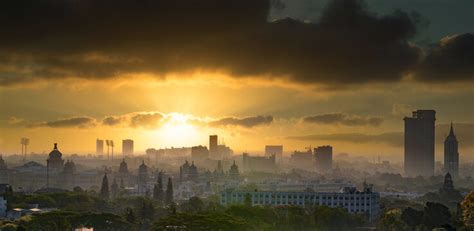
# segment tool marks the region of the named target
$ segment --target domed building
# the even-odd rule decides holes
[[[47,161],[47,185],[46,183],[47,188],[61,188],[63,182],[61,181],[63,180],[61,176],[64,168],[64,161],[62,158],[62,153],[58,150],[57,143],[54,143],[54,147],[53,149],[49,154]]]
[[[235,162],[235,159],[233,163],[234,164],[230,167],[229,174],[229,178],[234,180],[238,180],[239,178],[239,172],[238,167]]]
[[[129,185],[130,179],[130,173],[128,169],[128,165],[125,161],[125,159],[123,159],[119,166],[119,168],[116,177],[119,178],[121,183],[123,183],[123,185],[121,186],[125,187]]]
[[[49,154],[49,156],[47,160],[47,167],[49,168],[49,172],[55,172],[53,171],[59,172],[63,170],[64,165],[64,161],[62,158],[62,153],[58,150],[57,143],[54,143],[54,147],[52,151]]]
[[[70,190],[71,190],[76,186],[75,183],[76,183],[75,180],[76,168],[75,163],[71,160],[72,161],[67,160],[64,166],[63,173],[62,172],[63,176],[64,182],[63,180],[64,188]]]

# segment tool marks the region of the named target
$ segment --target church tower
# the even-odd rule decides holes
[[[450,133],[449,134],[446,138],[444,142],[444,167],[445,173],[449,173],[454,177],[458,177],[459,159],[458,146],[458,142],[454,133],[453,128],[453,124],[451,123]]]

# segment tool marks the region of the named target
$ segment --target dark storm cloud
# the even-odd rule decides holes
[[[396,81],[416,65],[420,56],[420,50],[406,41],[416,34],[416,22],[411,15],[400,11],[389,15],[379,16],[367,11],[361,0],[332,0],[317,23],[307,23],[289,18],[272,22],[267,21],[271,5],[270,0],[165,0],[147,1],[125,0],[83,0],[79,1],[35,0],[5,0],[0,3],[0,75],[0,85],[10,85],[42,79],[54,80],[69,77],[92,79],[110,78],[124,74],[145,73],[161,74],[197,70],[225,71],[235,76],[287,76],[294,81],[306,83],[359,83],[383,81]]]
[[[60,119],[52,121],[48,121],[28,124],[27,127],[42,127],[61,128],[69,128],[73,127],[84,128],[94,126],[96,125],[96,120],[93,118],[85,116],[81,116],[77,117],[73,117],[64,119]]]
[[[331,125],[332,124],[338,125],[355,126],[379,126],[383,122],[383,118],[379,117],[364,117],[356,115],[349,115],[342,113],[329,113],[327,114],[321,114],[307,117],[303,118],[303,121],[308,123],[327,124]]]
[[[273,117],[271,116],[256,116],[254,117],[237,118],[235,117],[228,117],[213,121],[209,122],[210,127],[211,126],[237,126],[249,128],[261,125],[267,125],[272,123],[273,121]]]
[[[336,141],[356,143],[379,143],[391,145],[391,146],[403,148],[404,142],[404,132],[386,132],[388,133],[374,134],[352,133],[319,134],[298,136],[293,136],[287,137],[288,139],[308,141]],[[469,148],[474,146],[474,124],[468,123],[454,123],[454,131],[459,142],[459,149]],[[450,125],[448,124],[441,124],[437,125],[436,124],[435,143],[438,147],[444,145],[444,140],[449,133]]]
[[[474,34],[459,34],[442,39],[441,41],[432,48],[418,69],[417,76],[421,79],[429,81],[444,82],[449,79],[458,80],[474,80]]]

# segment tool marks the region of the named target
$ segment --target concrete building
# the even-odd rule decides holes
[[[265,156],[270,156],[275,155],[276,157],[277,162],[279,162],[281,159],[283,155],[283,145],[266,145],[265,148]]]
[[[210,135],[209,138],[209,152],[210,158],[215,159],[221,159],[218,148],[218,136],[216,135]]]
[[[418,175],[425,176],[431,176],[434,174],[435,154],[435,117],[436,112],[433,110],[418,110],[413,112],[413,117],[404,117],[405,127],[405,133],[404,138],[405,146],[404,165],[405,175],[413,177]]]
[[[98,156],[102,156],[104,152],[103,153],[104,149],[104,140],[97,139],[96,142],[96,155]]]
[[[283,191],[241,191],[229,189],[222,192],[221,195],[221,205],[240,204],[244,203],[246,197],[250,197],[252,205],[270,205],[274,206],[289,205],[297,206],[314,205],[324,205],[330,207],[341,207],[345,209],[350,213],[355,214],[357,213],[364,214],[368,217],[370,221],[376,219],[380,211],[379,200],[380,196],[379,193],[374,192],[368,187],[362,191],[358,191],[353,187],[347,187],[339,192],[325,192],[303,191],[294,192],[294,191],[287,192]]]
[[[299,168],[311,168],[313,165],[313,155],[311,150],[310,149],[305,152],[299,151],[293,151],[295,152],[291,155],[290,160],[291,164],[296,166]]]
[[[243,158],[242,167],[243,167],[243,171],[248,172],[274,172],[277,170],[276,167],[276,159],[275,155],[269,156],[271,157],[259,156],[251,156],[247,153],[243,153],[242,158]]]
[[[208,151],[207,147],[203,146],[199,145],[201,146],[195,146],[191,148],[191,158],[194,160],[204,160],[208,158],[209,158],[209,149]]]
[[[325,146],[320,146],[314,149],[314,155],[316,166],[317,171],[324,172],[326,172],[332,170],[333,149],[332,146],[327,145]]]
[[[125,156],[130,156],[134,154],[134,141],[130,139],[126,139],[122,141],[122,155]]]
[[[62,158],[62,153],[58,150],[57,143],[54,143],[54,147],[52,151],[50,153],[47,160],[47,185],[46,183],[47,188],[51,187],[56,188],[61,188],[63,182],[62,181],[62,174],[64,167],[64,161]]]
[[[444,142],[444,167],[445,173],[450,173],[453,177],[457,177],[458,175],[459,163],[458,142],[453,130],[453,127],[452,122],[449,135],[446,138]]]
[[[6,216],[7,206],[7,201],[2,197],[0,197],[0,217],[4,217]]]

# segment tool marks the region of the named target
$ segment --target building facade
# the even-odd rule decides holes
[[[453,125],[451,124],[450,132],[448,136],[446,138],[444,142],[444,169],[445,173],[450,173],[453,177],[457,177],[458,175],[459,163],[458,142],[453,130]]]
[[[333,150],[332,146],[327,145],[325,146],[320,146],[314,149],[314,156],[316,165],[316,169],[321,172],[326,172],[331,170],[332,169],[333,155]]]
[[[96,141],[96,155],[101,156],[104,154],[104,140],[98,139]]]
[[[278,163],[279,160],[280,161],[283,155],[283,145],[266,145],[265,148],[265,156],[270,156],[275,155]]]
[[[418,110],[413,112],[413,117],[404,117],[405,126],[404,143],[405,147],[404,164],[405,175],[413,177],[416,176],[431,176],[434,174],[435,154],[435,117],[436,112],[433,110]]]
[[[194,160],[204,160],[208,158],[209,156],[209,149],[208,151],[207,147],[203,146],[199,145],[201,146],[193,146],[191,149],[191,158]]]
[[[219,154],[218,145],[218,136],[216,135],[210,135],[209,138],[209,152],[210,158],[217,159],[221,159]]]
[[[379,201],[380,195],[367,188],[363,191],[358,191],[354,188],[346,188],[340,192],[322,192],[300,191],[296,192],[274,191],[239,191],[230,189],[226,190],[221,193],[221,205],[240,204],[245,202],[246,197],[250,197],[252,205],[268,205],[277,206],[286,205],[301,206],[310,205],[334,207],[341,207],[353,214],[357,213],[366,214],[370,221],[376,219],[380,211]]]
[[[7,206],[7,201],[2,197],[0,197],[0,217],[4,217],[6,216]]]
[[[130,139],[127,139],[122,141],[122,155],[125,156],[130,156],[134,154],[134,141]]]
[[[242,163],[243,171],[250,172],[276,172],[276,159],[275,155],[269,156],[270,157],[260,156],[250,156],[249,154],[245,153],[242,156]]]

